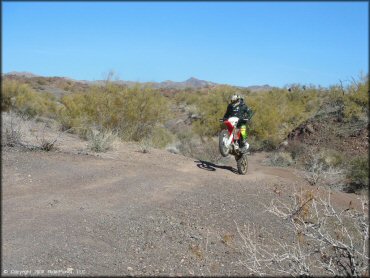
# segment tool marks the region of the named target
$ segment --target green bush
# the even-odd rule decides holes
[[[156,148],[164,149],[166,146],[173,142],[174,138],[174,135],[169,131],[163,127],[161,126],[155,126],[152,130],[150,138],[151,145]]]
[[[368,158],[369,157],[366,156],[362,157],[358,157],[351,161],[350,166],[349,172],[347,177],[349,178],[352,185],[355,186],[355,189],[359,189],[366,188],[369,186],[369,163]]]
[[[264,141],[271,147],[275,147],[297,126],[315,114],[319,107],[320,101],[316,92],[298,91],[289,92],[276,89],[269,92],[264,92],[253,95],[249,97],[247,102],[255,112],[251,125],[251,134],[254,134],[259,140]]]
[[[54,117],[57,110],[57,104],[53,95],[49,93],[38,93],[32,90],[27,84],[23,84],[16,81],[10,80],[4,80],[2,86],[2,111],[8,111],[11,109],[19,113],[33,117],[37,115],[42,116]]]
[[[163,123],[170,115],[168,100],[157,92],[150,89],[137,87],[133,88],[126,88],[116,85],[108,84],[107,86],[101,87],[92,87],[91,91],[84,93],[76,93],[65,96],[61,99],[63,106],[59,111],[59,119],[65,129],[72,128],[76,130],[79,134],[83,136],[89,128],[93,126],[100,130],[105,129],[118,131],[119,136],[126,140],[140,141],[150,136],[153,128],[158,123]]]
[[[200,93],[199,92],[183,91],[185,92],[181,92],[175,95],[174,99],[177,105],[184,103],[188,105],[196,104],[199,100],[201,97]]]
[[[195,103],[200,114],[200,119],[194,121],[193,125],[193,129],[196,134],[202,137],[209,137],[217,135],[221,127],[219,119],[222,118],[226,110],[228,102],[231,95],[236,92],[232,87],[228,86],[221,86],[210,90],[199,99],[197,103]]]
[[[263,149],[275,149],[283,139],[285,139],[291,130],[315,114],[319,107],[321,102],[317,91],[314,90],[289,92],[285,90],[274,89],[268,92],[259,92],[254,93],[246,92],[240,94],[244,97],[247,104],[255,113],[248,129],[248,133],[253,136],[255,141],[259,141]],[[208,137],[217,135],[221,128],[221,126],[218,120],[223,117],[227,107],[230,95],[234,94],[236,90],[230,87],[220,87],[220,88],[209,90],[209,93],[201,97],[196,104],[200,113],[201,118],[193,123],[193,129],[195,133],[202,137]]]
[[[350,121],[354,121],[358,120],[362,118],[367,118],[369,111],[369,84],[368,80],[357,84],[352,84],[348,89],[348,94],[345,95],[344,100],[344,118]]]
[[[338,85],[330,87],[329,91],[326,97],[326,101],[330,103],[338,108],[338,116],[348,122],[353,122],[358,120],[362,118],[367,119],[369,112],[369,82],[368,77],[369,76],[361,78],[358,82],[354,81],[346,87],[340,86]]]

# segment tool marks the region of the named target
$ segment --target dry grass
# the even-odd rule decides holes
[[[57,149],[57,143],[64,132],[56,131],[58,128],[54,126],[52,121],[46,121],[45,119],[33,118],[32,119],[26,115],[13,112],[13,110],[2,114],[3,123],[2,130],[2,145],[10,147],[20,147],[32,150],[52,151]]]
[[[107,130],[101,131],[94,129],[93,129],[87,134],[87,138],[89,142],[88,145],[88,149],[89,149],[95,152],[105,152],[113,149],[114,143],[118,140],[118,136],[114,132]]]
[[[265,162],[266,165],[277,167],[286,167],[290,166],[294,164],[294,161],[290,153],[286,152],[274,152],[270,154],[269,154],[267,159]]]

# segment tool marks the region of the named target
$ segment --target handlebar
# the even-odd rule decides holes
[[[241,119],[247,122],[248,122],[251,120],[247,118],[243,119]],[[226,119],[218,119],[220,120],[218,121],[223,123],[225,120]]]

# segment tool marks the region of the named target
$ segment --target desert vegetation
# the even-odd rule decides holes
[[[347,209],[339,210],[332,205],[330,194],[323,196],[316,190],[296,190],[289,203],[283,202],[279,199],[273,199],[270,204],[266,204],[266,212],[274,215],[284,221],[292,237],[292,245],[271,236],[265,236],[266,240],[262,241],[258,239],[259,231],[252,225],[245,225],[240,228],[236,222],[238,232],[243,242],[242,246],[244,256],[241,262],[249,272],[249,275],[256,275],[265,276],[273,273],[288,276],[310,276],[323,275],[346,276],[368,276],[368,234],[369,228],[368,215],[368,202],[364,197],[361,202],[362,210],[355,210],[350,203]],[[277,247],[272,250],[272,245]],[[268,235],[268,231],[263,231]]]
[[[2,92],[2,111],[36,119],[41,118],[54,119],[61,131],[74,133],[89,141],[89,150],[104,151],[111,149],[114,141],[121,140],[138,142],[144,153],[151,147],[167,149],[173,152],[215,163],[220,160],[215,139],[222,126],[218,120],[223,117],[230,95],[238,91],[255,113],[247,131],[252,151],[271,151],[269,165],[274,166],[295,166],[305,171],[307,180],[312,184],[326,183],[344,187],[350,185],[351,190],[361,190],[369,185],[364,173],[368,170],[368,161],[364,158],[367,145],[360,145],[354,150],[352,142],[366,142],[369,110],[368,89],[368,77],[355,78],[345,87],[341,81],[338,85],[325,88],[295,84],[287,88],[273,88],[268,91],[252,92],[247,89],[242,89],[224,85],[179,89],[153,88],[149,86],[128,86],[107,80],[96,85],[88,85],[60,78],[46,78],[38,77],[18,79],[3,77]],[[58,95],[38,87],[46,88],[52,86],[65,90],[64,94]],[[8,137],[18,138],[17,132],[8,128]]]
[[[50,93],[40,93],[33,90],[26,84],[18,83],[17,81],[9,80],[5,80],[2,84],[2,104],[1,102],[2,111],[6,111],[13,110],[18,113],[27,115],[33,117],[37,115],[40,116],[44,116],[53,117],[57,110],[57,103],[55,97]]]
[[[105,129],[117,132],[122,139],[127,140],[139,141],[152,136],[159,134],[160,125],[166,120],[169,115],[168,100],[157,92],[151,90],[146,88],[142,89],[138,87],[130,89],[121,87],[117,85],[109,84],[103,87],[100,86],[92,87],[90,92],[86,93],[75,93],[62,97],[60,101],[62,105],[58,111],[58,115],[63,128],[66,129],[74,128],[81,136],[85,137],[90,128],[101,130]]]

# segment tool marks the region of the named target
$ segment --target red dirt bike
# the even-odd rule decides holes
[[[241,139],[241,133],[239,128],[237,128],[237,124],[240,119],[236,117],[232,117],[226,120],[220,119],[220,122],[222,122],[226,125],[227,129],[222,130],[219,135],[219,149],[222,156],[226,157],[230,154],[234,156],[237,164],[238,173],[244,175],[247,173],[248,167],[247,153],[242,153],[239,146],[239,142]],[[248,143],[246,143],[248,149]]]

